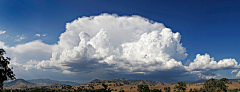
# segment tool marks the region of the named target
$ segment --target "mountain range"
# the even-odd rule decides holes
[[[71,86],[80,85],[78,83],[69,81],[60,81],[56,80],[44,79],[34,79],[32,80],[27,80],[28,82],[40,84],[49,85],[57,84],[68,85],[73,85]]]
[[[4,82],[4,88],[13,89],[25,89],[29,88],[42,87],[51,85],[55,84],[68,85],[73,85],[71,86],[79,85],[79,84],[75,82],[65,81],[61,81],[46,79],[39,79],[27,80],[27,81],[23,79],[17,79],[12,81],[6,82]]]
[[[8,82],[5,82],[3,87],[9,89],[23,89],[32,88],[46,86],[46,85],[39,84],[33,83],[31,83],[23,79],[16,79],[16,80]]]
[[[96,79],[90,82],[93,83],[117,83],[131,85],[137,85],[141,84],[148,85],[170,85],[172,84],[162,82],[160,81],[153,81],[147,80],[133,79],[118,78],[114,79],[112,79],[104,80]]]
[[[4,84],[4,88],[11,89],[21,89],[34,88],[38,87],[39,88],[46,87],[53,88],[52,86],[57,84],[58,85],[62,85],[64,89],[64,87],[70,85],[68,86],[76,87],[85,85],[85,86],[89,85],[88,86],[93,84],[94,85],[101,83],[105,83],[109,84],[114,83],[117,85],[119,84],[126,85],[132,85],[136,86],[140,84],[142,84],[152,86],[170,86],[174,84],[177,84],[177,82],[172,82],[166,83],[159,81],[142,80],[138,79],[129,79],[121,78],[118,78],[114,79],[110,79],[106,80],[94,79],[94,80],[90,82],[85,84],[81,84],[81,85],[75,82],[65,81],[61,81],[46,79],[39,79],[27,80],[27,81],[23,79],[17,79],[12,81],[6,82]],[[186,84],[192,84],[203,83],[208,80],[197,80],[199,81],[190,82],[186,82]],[[240,79],[229,79],[229,82],[240,82]],[[216,80],[218,80],[217,78]]]
[[[189,84],[203,83],[207,81],[207,79],[199,79],[201,80],[193,81],[187,81],[184,83]],[[240,82],[240,79],[228,79],[228,82]],[[173,81],[175,82],[167,82],[169,83],[173,85],[173,84],[177,84],[177,81]],[[221,79],[215,79],[217,81]]]

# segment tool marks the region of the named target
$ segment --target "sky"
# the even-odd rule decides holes
[[[166,82],[177,81],[193,81],[201,79],[218,78],[224,78],[235,79],[240,77],[239,64],[240,45],[239,41],[240,37],[240,17],[240,1],[236,0],[222,0],[214,1],[200,0],[196,1],[182,0],[112,0],[73,0],[69,1],[65,0],[0,0],[0,48],[2,48],[7,52],[6,56],[11,58],[10,64],[17,78],[30,79],[37,79],[42,78],[49,79],[74,81],[80,83],[85,83],[95,79],[102,79],[123,78],[153,80]]]

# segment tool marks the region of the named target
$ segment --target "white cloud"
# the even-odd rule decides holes
[[[215,74],[213,70],[200,70],[198,71],[191,71],[187,73],[191,74],[195,74],[200,78],[206,79],[215,78],[220,78],[223,76],[220,74]]]
[[[0,30],[0,34],[2,34],[6,33],[6,31]]]
[[[42,36],[46,36],[48,34],[41,34],[43,35],[39,34],[36,34],[34,35],[39,37]]]
[[[32,66],[35,64],[33,63],[27,63],[27,61],[29,61],[33,60],[37,61],[45,59],[49,59],[52,52],[55,45],[48,45],[43,43],[39,40],[36,40],[34,41],[23,44],[19,44],[15,46],[11,47],[10,47],[4,44],[6,43],[0,41],[0,47],[4,49],[7,53],[6,55],[11,58],[14,58],[12,62],[12,59],[10,65],[17,67],[24,67],[28,68],[28,66]]]
[[[33,41],[25,44],[21,44],[13,47],[6,46],[3,42],[0,42],[0,46],[6,48],[10,54],[10,55],[19,60],[18,64],[22,64],[26,71],[34,68],[39,69],[56,71],[68,74],[90,73],[94,73],[99,70],[108,71],[108,73],[122,74],[127,76],[129,74],[140,74],[156,76],[162,76],[170,79],[177,76],[183,77],[189,75],[194,75],[203,78],[215,78],[222,75],[212,73],[217,70],[240,68],[236,60],[234,59],[224,59],[217,62],[207,54],[203,55],[198,54],[193,62],[188,61],[189,65],[183,66],[180,60],[184,60],[187,57],[186,48],[182,47],[182,43],[180,43],[181,37],[180,33],[176,32],[177,33],[172,32],[170,28],[165,28],[163,24],[150,21],[148,19],[137,16],[120,16],[107,14],[103,14],[98,16],[85,17],[79,18],[70,23],[66,23],[66,31],[60,35],[58,43],[53,45],[50,45],[43,43],[39,40]],[[175,74],[165,75],[161,73],[173,73]]]
[[[216,60],[215,62],[213,56],[211,59],[210,55],[207,54],[203,55],[197,54],[195,60],[194,58],[194,62],[192,62],[188,65],[190,66],[185,66],[186,70],[191,71],[190,74],[196,74],[200,76],[198,77],[206,78],[206,79],[219,77],[221,75],[214,74],[214,71],[220,70],[233,69],[240,68],[240,64],[239,66],[238,63],[235,59],[226,59],[220,60],[217,62]]]
[[[36,34],[34,35],[40,37],[41,35],[40,34]]]
[[[20,41],[26,38],[25,36],[24,38],[24,35],[19,36],[18,34],[16,37],[18,39],[13,40],[15,41],[13,42]]]
[[[235,77],[240,77],[240,72],[239,70]]]
[[[183,66],[181,60],[185,59],[187,55],[186,50],[180,42],[181,36],[178,32],[174,33],[168,28],[164,28],[163,24],[155,23],[151,23],[146,19],[144,19],[138,16],[128,17],[119,17],[115,15],[111,15],[103,14],[104,15],[96,16],[79,18],[71,23],[67,23],[66,29],[67,31],[61,34],[59,45],[66,48],[60,55],[60,59],[51,58],[50,60],[42,61],[46,63],[40,63],[36,66],[43,68],[45,67],[50,68],[52,64],[53,66],[63,70],[73,69],[75,67],[69,66],[67,68],[65,64],[72,63],[80,63],[87,60],[91,61],[99,58],[99,61],[93,63],[98,64],[108,64],[112,66],[105,69],[108,70],[112,70],[116,71],[123,70],[126,72],[137,73],[141,72],[145,74],[153,71],[157,71],[170,70],[176,68],[181,70],[191,71],[195,71],[199,69],[214,71],[214,69],[219,69],[240,68],[235,59],[224,59],[217,62],[207,54],[203,55],[198,54],[193,62],[191,62],[189,66]],[[199,71],[198,75],[202,77],[207,78],[217,76],[212,73],[208,73],[208,71]],[[135,34],[133,35],[114,35],[117,33],[122,33]],[[81,69],[81,71],[71,71],[71,73],[79,73],[84,70]],[[90,25],[98,27],[100,31],[99,31],[94,27],[89,28]],[[78,44],[74,43],[73,40],[67,40],[69,39],[73,39],[77,42],[81,42]],[[112,21],[118,21],[113,26]],[[87,66],[90,67],[97,67],[92,65]],[[103,18],[106,22],[101,22]],[[146,25],[148,25],[149,29],[146,29]],[[83,34],[81,30],[85,30]],[[76,36],[81,38],[78,40]],[[129,31],[130,28],[134,31]],[[206,73],[210,74],[212,75],[207,75]],[[102,29],[100,27],[104,27]],[[140,21],[142,22],[135,22]],[[143,29],[145,30],[138,30]]]
[[[3,38],[8,38],[12,36],[7,35]]]
[[[44,34],[41,36],[46,36],[48,34]]]
[[[207,54],[203,55],[197,54],[195,60],[194,58],[194,62],[191,62],[189,66],[189,69],[193,70],[204,69],[229,69],[240,68],[240,64],[239,66],[238,63],[235,59],[225,59],[221,60],[218,62],[214,61],[214,60],[213,56],[211,59],[210,56]]]
[[[233,73],[237,73],[238,69],[236,69],[232,71],[231,74]]]
[[[66,49],[60,54],[59,59],[55,59],[54,57],[49,60],[43,61],[36,66],[39,68],[49,68],[53,66],[65,70],[73,67],[72,66],[66,67],[66,63],[80,63],[86,61],[86,59],[90,61],[98,59],[98,62],[93,63],[104,63],[112,65],[116,69],[112,69],[113,67],[108,68],[107,70],[113,70],[118,71],[116,68],[124,70],[134,73],[141,72],[145,71],[146,72],[157,70],[163,70],[170,69],[178,67],[180,68],[184,68],[181,62],[176,60],[182,60],[186,58],[187,54],[185,49],[180,42],[180,37],[181,37],[179,33],[172,33],[171,29],[165,28],[162,24],[158,23],[152,23],[148,20],[138,16],[128,17],[120,17],[113,15],[104,14],[102,15],[88,18],[84,17],[67,24],[66,28],[67,31],[61,34],[59,44],[60,46]],[[79,29],[85,30],[84,33]],[[88,67],[96,67],[91,65]],[[77,73],[82,71],[74,71]],[[79,36],[77,40],[75,37]],[[91,26],[97,26],[95,27],[89,27]],[[75,42],[80,42],[79,44]],[[123,34],[125,35],[118,35]]]

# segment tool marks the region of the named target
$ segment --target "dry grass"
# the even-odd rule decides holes
[[[109,86],[107,87],[114,90],[112,92],[118,92],[122,89],[123,90],[126,92],[137,92],[137,86],[135,85],[125,85],[121,86]],[[203,84],[205,83],[200,83],[196,84],[187,84],[187,87],[185,92],[189,92],[189,91],[192,87],[192,91],[194,89],[200,90],[198,89],[203,88]],[[164,91],[164,87],[169,87],[171,88],[171,92],[175,91],[174,90],[175,85],[158,85],[156,86],[149,86],[149,89],[162,89],[160,90]],[[233,84],[225,84],[230,87],[227,87],[232,90],[238,88],[240,88],[240,84],[236,82],[231,83]],[[94,86],[94,88],[99,89],[97,88],[102,88],[100,84],[99,86]],[[105,83],[108,85],[111,83]],[[116,88],[118,90],[116,91],[115,90]],[[114,84],[113,82],[112,84]]]
[[[60,90],[62,91],[67,90],[65,91],[69,90],[73,91],[74,89],[77,90],[78,88],[87,89],[92,89],[91,85],[92,87],[93,85],[94,89],[99,89],[103,88],[102,83],[86,83],[88,84],[76,85],[78,86],[73,86],[70,88],[67,87],[62,85],[57,84],[48,86],[47,88],[56,90]],[[137,92],[137,86],[135,85],[127,85],[125,84],[121,85],[118,83],[104,83],[109,86],[107,87],[109,88],[113,91],[111,92],[119,92],[120,90],[124,90],[126,92]],[[149,86],[149,89],[162,89],[160,90],[164,91],[164,87],[169,87],[171,88],[171,92],[175,91],[174,90],[175,85],[167,84],[165,85],[159,85],[153,86]],[[185,92],[189,92],[190,88],[195,89],[200,90],[198,89],[203,88],[203,84],[205,83],[200,83],[196,84],[187,84],[187,87]],[[238,82],[234,82],[231,84],[225,84],[230,87],[227,88],[231,90],[238,88],[240,88],[240,84]],[[22,86],[24,86],[23,83]],[[10,87],[9,89],[11,89]]]
[[[238,88],[239,89],[240,88],[240,84],[238,82],[234,82],[231,84],[225,84],[230,87],[227,88],[231,90]]]

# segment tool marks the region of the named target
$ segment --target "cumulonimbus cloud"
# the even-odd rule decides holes
[[[186,50],[179,41],[181,37],[179,33],[173,33],[170,28],[165,28],[162,23],[153,22],[139,16],[134,16],[130,17],[126,16],[120,17],[116,15],[103,14],[99,16],[84,17],[67,24],[66,27],[66,32],[61,34],[60,40],[58,45],[65,49],[57,56],[52,57],[51,60],[41,61],[45,63],[39,63],[36,67],[41,68],[59,67],[59,69],[68,70],[68,68],[74,68],[70,66],[65,66],[69,63],[80,63],[84,61],[90,61],[97,60],[95,63],[91,62],[89,66],[92,68],[97,67],[93,64],[105,64],[110,65],[115,67],[107,67],[106,69],[119,71],[119,69],[124,70],[127,72],[137,73],[141,72],[146,73],[150,71],[170,69],[177,67],[184,68],[182,64],[179,60],[185,59],[187,55]],[[80,69],[82,71],[70,71],[77,73],[83,71]],[[49,62],[54,62],[52,64]]]
[[[176,32],[177,33],[172,32],[171,29],[167,28],[162,24],[157,22],[154,22],[142,17],[134,15],[135,16],[119,16],[115,14],[112,15],[108,14],[102,14],[97,16],[83,17],[77,19],[70,23],[66,23],[66,31],[62,33],[57,44],[51,45],[46,44],[39,41],[34,41],[40,45],[39,50],[42,49],[44,50],[40,53],[46,53],[50,59],[46,59],[38,60],[32,58],[26,61],[30,61],[25,63],[26,70],[34,68],[38,69],[58,71],[64,73],[68,74],[91,73],[101,69],[105,71],[113,72],[126,75],[129,74],[136,74],[153,75],[153,73],[158,73],[160,74],[167,71],[179,71],[181,76],[185,75],[190,74],[205,78],[216,77],[221,76],[218,74],[214,74],[213,71],[224,69],[235,69],[240,67],[235,59],[224,59],[217,62],[207,54],[203,55],[198,54],[192,63],[191,61],[188,66],[183,66],[181,60],[183,60],[187,57],[186,48],[182,46],[180,33]],[[13,49],[19,49],[20,45],[23,48],[32,46],[30,42],[26,44],[18,45],[15,47],[8,47],[7,46],[8,50]],[[173,77],[177,75],[173,74],[168,76]],[[36,50],[36,48],[32,47],[32,50]],[[0,43],[2,47],[6,46]],[[15,50],[21,52],[21,50]]]

